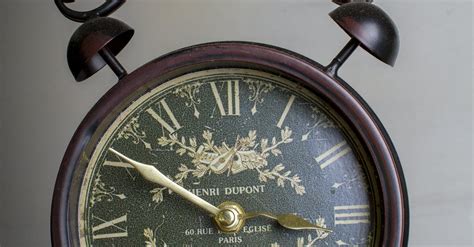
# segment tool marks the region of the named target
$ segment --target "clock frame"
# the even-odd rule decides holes
[[[189,47],[165,55],[150,62],[123,78],[102,97],[86,116],[78,128],[71,141],[62,162],[55,187],[52,210],[52,238],[54,246],[69,246],[75,233],[68,223],[77,216],[69,214],[70,204],[70,187],[77,184],[77,177],[73,177],[74,170],[81,161],[87,160],[85,149],[89,141],[96,136],[100,136],[105,130],[96,128],[105,121],[109,121],[120,112],[121,108],[125,107],[122,103],[131,93],[136,92],[146,93],[150,88],[142,86],[152,80],[159,84],[181,75],[202,70],[218,68],[243,68],[259,70],[278,75],[300,83],[334,107],[350,126],[360,139],[371,158],[376,169],[383,204],[382,209],[382,223],[383,227],[381,240],[382,246],[406,246],[408,234],[408,201],[405,183],[399,159],[392,143],[386,131],[374,113],[363,99],[345,82],[339,77],[329,75],[321,65],[309,59],[284,49],[261,44],[241,42],[216,42]]]

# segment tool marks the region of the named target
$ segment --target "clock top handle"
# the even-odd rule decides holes
[[[82,81],[93,75],[107,64],[117,76],[120,79],[127,75],[127,72],[115,57],[125,46],[130,40],[134,34],[134,30],[122,21],[107,17],[123,5],[127,0],[106,0],[101,6],[89,11],[76,11],[67,7],[64,3],[70,3],[76,0],[54,0],[56,5],[62,14],[67,18],[73,21],[83,23],[74,33],[69,41],[67,55],[68,64],[73,75],[76,81]]]
[[[115,57],[128,43],[131,39],[134,33],[133,29],[125,23],[119,20],[109,17],[100,17],[90,19],[81,25],[72,35],[67,48],[67,59],[69,67],[74,77],[77,82],[83,81],[102,69],[105,65],[109,66],[119,79],[123,78],[128,73],[125,69]]]
[[[64,16],[71,20],[85,23],[78,28],[71,38],[68,48],[68,63],[76,81],[82,81],[90,77],[107,64],[120,79],[127,75],[126,71],[115,57],[125,46],[130,40],[134,33],[133,29],[124,23],[115,19],[106,17],[123,5],[127,0],[107,0],[100,6],[92,10],[82,12],[69,9],[65,4],[75,0],[55,0],[57,7]],[[396,26],[387,14],[377,6],[370,4],[373,0],[333,0],[334,3],[341,5],[329,14],[336,23],[351,36],[351,40],[326,68],[327,73],[333,76],[337,76],[337,71],[344,62],[359,45],[383,62],[393,66],[397,57],[399,48],[399,38]]]
[[[334,0],[335,3],[342,4],[336,9],[329,13],[330,17],[350,36],[354,39],[360,42],[360,45],[371,54],[383,62],[392,66],[394,65],[398,54],[400,42],[397,28],[392,20],[382,9],[375,5],[368,3],[370,0],[360,2],[356,2],[353,0],[349,3],[343,3],[348,1],[338,0]]]
[[[69,8],[64,3],[70,3],[76,0],[55,0],[55,4],[63,15],[67,18],[73,21],[80,22],[84,22],[92,18],[97,17],[104,17],[109,15],[115,11],[123,5],[127,0],[106,0],[105,3],[94,9],[89,11],[76,11]]]
[[[372,0],[332,0],[332,2],[337,3],[335,4],[341,5],[349,3],[360,2],[371,3],[374,1]]]

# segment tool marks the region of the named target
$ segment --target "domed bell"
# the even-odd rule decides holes
[[[332,19],[347,33],[353,38],[359,41],[362,47],[381,61],[392,66],[395,64],[399,49],[399,38],[398,31],[394,23],[384,11],[375,5],[368,3],[349,3],[342,5],[329,14]]]
[[[115,60],[115,56],[121,51],[130,40],[134,34],[134,30],[126,24],[119,20],[108,17],[97,17],[87,21],[78,28],[74,33],[71,38],[68,46],[67,55],[68,64],[73,75],[78,82],[82,81],[88,78],[104,67],[107,61]]]

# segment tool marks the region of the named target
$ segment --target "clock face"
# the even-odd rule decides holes
[[[77,207],[77,222],[73,221],[78,232],[80,244],[84,246],[329,246],[375,246],[380,240],[382,224],[381,203],[373,165],[362,143],[336,110],[319,97],[297,83],[272,74],[248,69],[227,68],[200,71],[183,75],[156,86],[144,94],[132,96],[129,105],[107,126],[102,126],[104,131],[95,144],[89,144],[92,154],[82,171]],[[133,166],[109,151],[110,147],[137,161],[152,165],[175,182],[216,206],[225,201],[237,202],[248,212],[269,212],[275,214],[296,214],[319,226],[333,231],[283,229],[273,219],[261,218],[248,219],[240,232],[232,234],[221,233],[209,214],[169,190],[144,179]]]

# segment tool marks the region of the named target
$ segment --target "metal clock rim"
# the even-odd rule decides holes
[[[192,46],[169,53],[149,62],[123,78],[102,97],[89,112],[78,127],[69,144],[62,161],[55,185],[51,213],[51,234],[53,246],[59,246],[70,245],[68,220],[69,198],[68,194],[72,181],[75,168],[85,147],[101,122],[115,109],[118,104],[130,94],[154,78],[167,76],[171,78],[194,71],[205,69],[224,67],[241,67],[265,70],[296,79],[317,94],[322,96],[338,109],[347,120],[355,129],[356,133],[361,136],[361,140],[368,148],[377,170],[377,174],[380,178],[383,201],[384,205],[383,209],[384,225],[382,241],[383,246],[407,246],[409,223],[408,198],[405,182],[399,159],[394,147],[386,131],[375,114],[363,99],[341,78],[332,76],[325,71],[323,66],[312,60],[296,53],[278,47],[248,42],[215,42]]]

